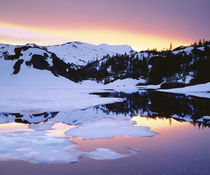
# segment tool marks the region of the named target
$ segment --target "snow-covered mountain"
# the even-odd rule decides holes
[[[71,42],[62,45],[48,46],[46,47],[48,51],[55,53],[58,57],[67,63],[73,63],[73,64],[82,66],[87,64],[87,63],[92,61],[99,60],[105,56],[108,55],[112,56],[118,54],[123,54],[127,53],[128,54],[133,51],[131,47],[127,45],[109,45],[105,44],[95,45],[86,43],[78,42]]]
[[[0,84],[4,85],[15,84],[13,85],[22,84],[26,84],[28,83],[34,85],[38,82],[42,82],[44,84],[48,83],[52,85],[62,84],[61,81],[66,83],[67,79],[71,80],[76,81],[75,69],[77,69],[85,65],[89,62],[102,59],[105,55],[113,56],[117,54],[129,54],[133,51],[130,46],[124,45],[105,45],[107,44],[96,45],[79,42],[72,42],[61,45],[49,46],[45,47],[33,44],[20,45],[16,45],[0,44]],[[60,80],[66,78],[66,80]],[[60,78],[57,77],[60,76]]]
[[[6,121],[8,118],[8,113],[15,113],[19,112],[21,115],[27,113],[28,118],[23,118],[25,122],[35,118],[30,114],[36,113],[40,113],[42,118],[52,118],[53,115],[57,115],[56,111],[66,111],[74,109],[82,109],[101,104],[106,104],[116,102],[121,102],[123,98],[100,98],[94,95],[90,95],[89,93],[114,90],[120,92],[137,91],[136,85],[140,83],[141,85],[156,84],[160,87],[166,89],[181,86],[192,85],[210,82],[210,74],[209,70],[210,64],[210,45],[192,46],[185,47],[183,46],[170,51],[148,51],[136,52],[128,46],[122,45],[123,46],[95,45],[77,42],[60,45],[43,47],[34,44],[20,45],[14,45],[0,44],[0,104],[2,115],[6,116]],[[146,101],[149,113],[152,102]],[[208,91],[209,83],[206,86],[205,93]],[[138,99],[144,99],[145,95]],[[138,101],[131,104],[139,104]],[[205,117],[203,120],[209,122]],[[15,120],[20,118],[15,116]],[[159,101],[159,98],[153,102]]]
[[[65,82],[71,80],[75,82],[86,80],[93,80],[104,83],[109,83],[119,79],[133,78],[134,79],[141,79],[140,83],[149,84],[174,83],[192,84],[205,83],[210,81],[209,73],[210,45],[208,44],[196,46],[182,46],[170,51],[159,51],[151,50],[139,52],[135,52],[130,46],[124,45],[105,45],[107,44],[95,45],[78,42],[72,42],[61,45],[47,46],[46,47],[33,44],[19,45],[14,45],[0,44],[0,84],[4,85],[13,83],[16,84],[24,82],[36,85],[38,81],[44,84],[48,82],[54,82],[54,84],[63,84],[60,82]],[[168,85],[164,88],[171,87]]]

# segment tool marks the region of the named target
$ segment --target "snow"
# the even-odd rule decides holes
[[[62,136],[57,135],[59,131],[57,129],[53,130],[48,129],[54,129],[52,125],[55,123],[44,123],[36,125],[29,125],[19,124],[14,131],[12,130],[9,131],[14,124],[15,123],[7,125],[2,125],[7,132],[0,132],[0,139],[4,141],[1,143],[0,152],[0,161],[15,160],[22,160],[27,161],[33,163],[40,163],[44,164],[55,163],[60,163],[77,162],[82,155],[84,155],[92,159],[99,160],[110,160],[122,158],[126,157],[131,156],[140,152],[130,147],[125,146],[124,148],[128,150],[131,154],[124,154],[118,153],[110,149],[106,148],[94,148],[95,150],[88,152],[77,150],[78,145],[71,141],[71,137],[66,137],[68,136],[62,134],[66,130],[60,130]],[[72,128],[68,125],[62,125],[62,128]],[[27,125],[29,129],[26,128]]]
[[[197,122],[203,122],[207,120],[208,122],[207,121],[207,125],[210,121],[209,122],[208,120],[210,120],[210,116],[203,116],[203,117],[197,120]]]
[[[192,46],[188,47],[186,47],[186,48],[175,51],[171,52],[174,54],[185,53],[188,55],[192,53],[192,50],[195,48]]]
[[[15,122],[16,117],[12,115],[5,116],[4,114],[0,114],[0,124],[6,123],[10,123]]]
[[[120,101],[123,99],[105,98],[101,98],[95,95],[89,95],[90,92],[103,91],[104,87],[102,84],[96,83],[92,81],[87,81],[80,84],[75,83],[63,77],[59,77],[55,76],[50,72],[46,70],[40,70],[32,68],[27,66],[23,63],[21,66],[21,70],[17,75],[12,74],[14,70],[13,71],[13,66],[15,63],[15,61],[0,59],[0,97],[1,95],[0,104],[0,112],[14,112],[33,111],[57,111],[69,109],[81,109],[100,104],[112,103],[115,102]]]
[[[158,91],[173,93],[183,94],[195,96],[207,98],[210,98],[210,92],[209,94],[210,88],[210,83],[204,83],[206,84],[201,84],[190,86],[185,87],[181,88],[165,89],[159,89]]]
[[[98,148],[91,152],[83,152],[76,149],[77,145],[75,144],[66,137],[54,137],[46,135],[45,132],[38,131],[36,132],[28,132],[20,131],[22,132],[0,133],[0,139],[5,141],[1,143],[0,152],[0,161],[13,160],[22,160],[27,161],[33,163],[42,163],[46,164],[53,163],[60,163],[77,162],[80,157],[84,155],[92,159],[98,160],[102,160],[117,159],[134,155],[132,154],[125,155],[123,154],[117,153],[109,149],[105,148]]]
[[[107,118],[106,118],[93,122],[84,124],[78,127],[72,128],[68,131],[67,130],[66,134],[73,137],[82,138],[86,140],[101,139],[110,139],[116,137],[130,136],[131,137],[151,137],[155,135],[157,133],[150,131],[150,127],[141,126],[137,126],[132,122],[124,120],[119,121]]]
[[[67,63],[73,63],[77,65],[83,65],[89,62],[89,61],[93,61],[98,59],[102,59],[104,56],[108,55],[112,56],[118,54],[130,53],[132,50],[130,46],[126,45],[108,45],[104,44],[96,45],[86,43],[76,42],[72,42],[63,45],[49,46],[47,47],[48,51],[55,53],[59,58],[63,60]]]
[[[186,75],[184,79],[180,79],[176,82],[187,84],[189,84],[194,77],[190,75]]]
[[[30,48],[25,51],[22,50],[21,53],[23,55],[18,58],[21,59],[22,59],[26,61],[30,61],[32,56],[33,56],[33,54],[44,56],[44,53],[48,54],[47,53],[46,51],[39,48]]]
[[[206,120],[210,120],[210,116],[204,116],[203,118]]]
[[[98,87],[92,86],[93,82],[88,82],[84,85],[77,84],[63,77],[58,77],[54,76],[51,72],[44,70],[40,70],[31,68],[26,66],[25,64],[21,65],[21,71],[16,75],[10,74],[13,72],[12,65],[14,65],[14,61],[6,61],[0,58],[0,97],[1,95],[0,104],[0,112],[12,112],[29,111],[33,110],[38,111],[58,111],[62,110],[71,109],[85,108],[96,105],[121,101],[121,99],[107,98],[101,98],[95,95],[90,95],[88,94]],[[102,85],[98,84],[98,85],[102,90]]]
[[[101,83],[98,83],[94,81],[90,80],[86,80],[81,83],[80,82],[81,87],[85,88],[86,87],[92,87],[93,91],[92,89],[91,92],[96,92],[101,91],[99,92],[104,92],[104,90],[112,90],[120,92],[128,92],[126,93],[134,92],[138,91],[138,88],[136,86],[140,81],[144,81],[141,79],[140,80],[128,78],[127,79],[119,80],[119,79],[113,82],[109,83],[105,85]]]
[[[15,86],[24,87],[49,87],[54,86],[52,87],[58,86],[62,87],[64,86],[68,86],[75,83],[63,77],[57,77],[55,76],[50,72],[46,70],[41,70],[35,69],[31,67],[26,66],[24,62],[23,65],[22,63],[20,72],[16,75],[12,74],[14,70],[13,67],[16,61],[15,61],[0,59],[0,86],[6,86],[17,87]],[[27,52],[29,53],[23,55],[24,59],[26,59],[27,55],[31,52]]]
[[[138,91],[138,89],[136,85],[143,80],[139,80],[128,78],[127,79],[119,80],[117,80],[111,83],[104,85],[104,89],[114,89],[114,90],[119,92],[122,91],[126,93],[131,93],[137,91]]]
[[[204,51],[205,48],[203,47],[199,47],[196,49],[202,50],[200,51]]]
[[[1,143],[0,152],[0,160],[23,160],[28,161],[32,163],[46,163],[67,162],[76,162],[80,156],[81,152],[75,149],[76,145],[72,142],[70,141],[66,138],[59,138],[48,136],[43,132],[37,132],[21,132],[1,133],[0,135],[0,139],[5,141]]]
[[[3,44],[0,44],[0,58],[4,55],[1,55],[5,52],[7,52],[8,55],[14,55],[15,54],[14,49],[19,46],[15,45]]]
[[[34,88],[30,88],[24,87],[20,88],[16,87],[17,88],[9,87],[1,87],[0,96],[1,96],[0,103],[0,112],[16,112],[25,113],[35,111],[41,111],[39,112],[48,111],[66,111],[76,109],[84,109],[93,106],[97,105],[117,102],[122,101],[122,99],[116,98],[101,98],[95,95],[89,95],[90,90],[83,88],[75,88],[77,87],[69,88],[38,88],[40,87]]]
[[[104,92],[104,89],[114,89],[117,91],[139,91],[135,86],[138,82],[138,80],[128,79],[122,80],[118,80],[112,83],[105,85],[88,80],[81,83],[75,83],[63,77],[56,77],[50,72],[46,70],[40,70],[32,68],[27,66],[23,63],[21,66],[21,70],[17,75],[12,74],[14,70],[12,68],[16,61],[6,60],[0,59],[0,97],[1,95],[0,104],[0,112],[14,112],[37,111],[55,111],[75,109],[82,109],[101,104],[112,103],[122,101],[122,99],[112,98],[101,98],[95,95],[89,95],[89,93],[94,92]]]
[[[175,119],[179,119],[183,121],[192,122],[193,122],[193,119],[191,118],[192,117],[187,115],[183,117],[181,116],[179,116],[175,114],[171,116],[171,117]]]
[[[157,84],[159,85],[142,85],[138,86],[138,88],[143,89],[159,89],[161,85],[162,84]]]

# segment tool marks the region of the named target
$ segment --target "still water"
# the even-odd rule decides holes
[[[202,117],[210,114],[207,104],[210,100],[191,97],[161,94],[145,93],[135,94],[104,94],[107,96],[124,96],[125,101],[113,104],[103,105],[80,111],[68,112],[69,116],[76,115],[79,117],[86,114],[85,118],[74,120],[63,118],[60,116],[47,117],[45,113],[43,119],[38,122],[29,118],[22,119],[19,114],[15,114],[16,118],[11,114],[6,114],[5,118],[1,120],[0,129],[0,137],[1,141],[0,152],[0,167],[2,175],[21,174],[33,175],[37,174],[44,175],[94,174],[117,174],[121,175],[126,174],[165,175],[169,174],[198,175],[208,175],[210,171],[210,129],[207,121],[206,123],[199,122]],[[132,135],[132,129],[136,132],[135,128],[140,128],[139,132],[144,133],[140,135]],[[92,134],[99,137],[94,138],[89,135]],[[79,132],[78,128],[86,129]],[[78,131],[72,134],[73,130]],[[75,137],[75,133],[80,135]],[[40,117],[38,114],[34,117]],[[157,101],[159,96],[159,104]],[[97,128],[101,125],[101,129]],[[87,132],[89,137],[87,139]]]

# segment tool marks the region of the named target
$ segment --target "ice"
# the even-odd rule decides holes
[[[80,156],[81,152],[75,149],[75,144],[67,139],[63,138],[59,138],[48,136],[43,132],[37,132],[39,131],[35,132],[20,132],[4,133],[0,134],[0,140],[4,140],[1,144],[0,151],[0,160],[23,160],[28,161],[34,163],[46,163],[67,162],[76,162]]]
[[[0,112],[16,112],[39,111],[64,111],[76,109],[83,109],[101,104],[113,103],[121,101],[124,99],[116,98],[101,98],[96,95],[90,95],[91,90],[87,88],[71,87],[73,88],[63,88],[59,87],[51,88],[40,88],[14,87],[1,87],[0,96],[1,96],[0,103]]]
[[[139,152],[131,148],[126,148],[131,154],[121,154],[107,148],[95,148],[95,150],[90,152],[85,152],[77,150],[77,144],[73,143],[70,138],[65,136],[61,137],[49,136],[49,132],[39,131],[40,125],[36,127],[33,125],[29,125],[36,129],[36,131],[19,131],[4,133],[0,133],[0,139],[4,141],[1,142],[0,153],[0,161],[15,160],[22,160],[27,161],[33,163],[40,163],[44,164],[55,163],[60,163],[77,162],[82,155],[84,155],[92,159],[99,160],[104,160],[117,159],[126,157],[131,156]],[[44,128],[44,124],[43,126],[40,128]],[[47,126],[45,123],[45,127]]]
[[[141,126],[137,126],[132,122],[124,120],[118,121],[113,119],[105,118],[94,122],[84,124],[78,127],[73,128],[66,132],[66,134],[73,137],[82,138],[86,140],[99,139],[110,139],[116,137],[121,137],[125,136],[134,137],[151,137],[155,135],[157,133],[150,131],[150,127]]]

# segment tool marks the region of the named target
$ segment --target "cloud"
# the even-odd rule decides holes
[[[27,39],[33,39],[38,38],[42,35],[35,32],[28,31],[23,29],[19,29],[5,26],[0,26],[0,36],[6,38],[13,38],[13,39],[15,38],[24,39],[22,38]]]
[[[0,24],[0,42],[5,42],[22,44],[29,43],[34,43],[44,45],[56,44],[68,42],[70,40],[68,39],[60,36],[56,36],[45,32],[41,32],[30,30],[32,29],[27,29],[17,26],[9,26]]]

